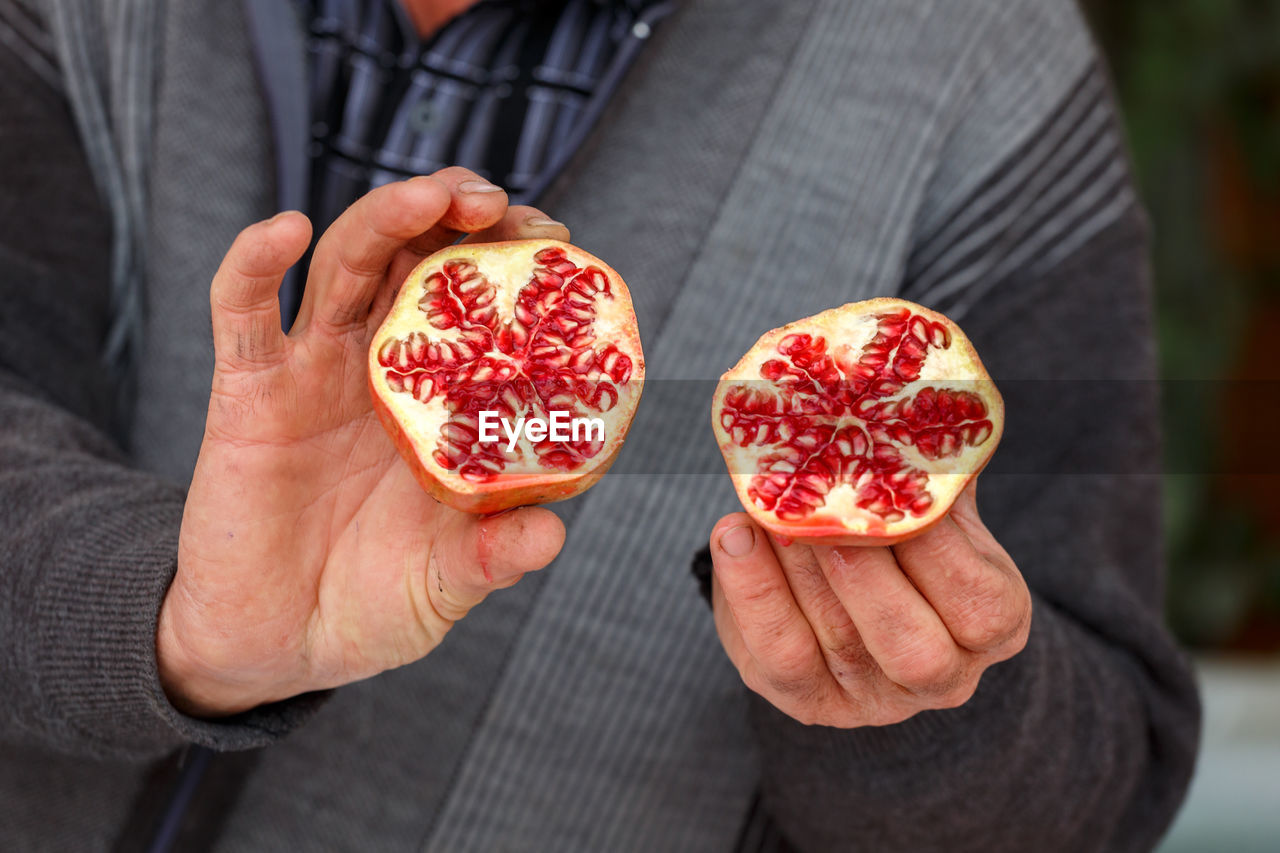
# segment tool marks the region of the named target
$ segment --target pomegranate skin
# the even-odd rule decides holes
[[[423,260],[405,280],[393,306],[370,345],[367,375],[373,409],[418,483],[437,500],[463,512],[482,514],[576,497],[601,479],[621,450],[643,388],[644,360],[629,294],[619,274],[596,257],[572,245],[551,239],[453,245]],[[488,408],[502,413],[502,417],[545,416],[555,409],[598,418],[605,423],[604,440],[568,443],[521,438],[514,454],[501,452],[508,438],[484,445],[476,437],[476,414]]]
[[[712,406],[712,426],[739,498],[749,515],[774,536],[810,545],[887,546],[917,536],[944,518],[956,498],[988,463],[1003,433],[1004,402],[973,347],[958,326],[943,315],[905,300],[878,298],[841,306],[768,332],[720,380]]]

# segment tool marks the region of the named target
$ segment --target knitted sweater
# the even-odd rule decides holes
[[[187,814],[185,849],[672,850],[1144,850],[1153,847],[1178,806],[1193,766],[1199,707],[1187,666],[1162,625],[1158,444],[1145,230],[1104,76],[1075,8],[1065,0],[787,0],[687,0],[660,27],[569,169],[539,202],[630,281],[649,359],[649,391],[627,447],[609,478],[564,509],[570,535],[555,565],[478,607],[426,660],[357,685],[211,722],[172,708],[156,679],[156,615],[173,574],[184,495],[201,437],[212,358],[206,285],[236,230],[275,211],[300,181],[279,151],[305,137],[301,42],[279,0],[155,4],[130,0],[0,0],[0,594],[0,849],[125,849],[150,836],[185,742],[229,752],[215,756]],[[687,566],[717,518],[737,505],[704,419],[714,378],[765,330],[846,301],[880,295],[912,297],[961,320],[1007,397],[1007,436],[980,484],[980,510],[1033,589],[1034,617],[1026,650],[987,671],[971,702],[881,728],[837,730],[799,725],[747,691],[725,657]],[[132,387],[127,418],[114,417],[124,382]]]

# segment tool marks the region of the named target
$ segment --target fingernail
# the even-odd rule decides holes
[[[563,223],[544,216],[533,216],[525,219],[524,224],[531,227],[565,227]]]
[[[486,181],[480,180],[470,180],[459,183],[458,188],[461,193],[486,193],[503,192],[502,188]]]
[[[291,210],[286,210],[277,213],[266,222],[269,224],[275,223],[292,212]]]
[[[726,531],[720,538],[720,548],[731,557],[743,557],[750,553],[754,547],[755,541],[754,529],[748,526],[738,526]]]

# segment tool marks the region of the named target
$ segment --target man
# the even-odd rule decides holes
[[[4,299],[1,502],[5,505],[4,842],[16,848],[194,843],[224,849],[1149,849],[1169,822],[1191,773],[1197,714],[1194,687],[1160,620],[1157,448],[1150,383],[1045,381],[1149,379],[1152,365],[1141,221],[1100,69],[1073,7],[1053,0],[911,6],[889,2],[479,3],[274,3],[69,3],[4,5]],[[620,469],[568,506],[473,518],[432,503],[413,482],[369,412],[362,355],[397,283],[421,255],[455,240],[569,235],[549,210],[631,281],[653,383]],[[1004,469],[986,474],[937,529],[894,549],[813,549],[771,541],[740,512],[706,438],[707,384],[764,330],[852,299],[899,293],[961,320],[1010,400]],[[684,570],[708,538],[716,576],[708,612]],[[426,72],[428,114],[408,109]],[[425,44],[387,22],[403,10]],[[190,742],[204,748],[149,765]]]

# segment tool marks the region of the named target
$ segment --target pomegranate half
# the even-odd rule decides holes
[[[464,512],[489,513],[517,506],[566,499],[583,492],[601,478],[621,448],[640,399],[644,375],[644,360],[629,292],[621,277],[594,255],[553,239],[453,245],[424,259],[407,278],[369,348],[368,375],[375,411],[419,482],[435,498]]]
[[[773,534],[809,544],[888,545],[918,534],[943,517],[965,486],[987,463],[1000,440],[1004,417],[1003,400],[964,333],[945,316],[902,299],[877,298],[832,309],[766,333],[719,382],[711,411],[714,431],[738,494],[748,514]]]

